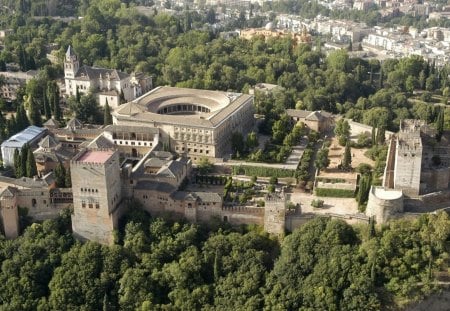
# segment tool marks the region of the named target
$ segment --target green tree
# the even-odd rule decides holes
[[[96,123],[99,118],[100,113],[100,109],[94,95],[88,94],[89,95],[84,95],[80,97],[80,102],[76,101],[76,98],[72,97],[68,99],[69,107],[78,119],[83,122],[92,123]]]
[[[22,177],[24,174],[23,175],[23,170],[21,158],[21,155],[18,149],[15,149],[14,152],[14,169],[15,177],[18,178]]]
[[[351,148],[349,142],[347,142],[347,144],[345,146],[344,156],[343,159],[342,166],[344,169],[348,169],[351,168],[352,157],[351,152]]]
[[[35,176],[37,176],[38,172],[37,171],[36,163],[33,152],[32,151],[30,148],[27,148],[26,163],[26,176],[31,178]],[[21,155],[24,156],[26,155]]]
[[[347,143],[350,136],[350,126],[347,120],[346,120],[342,118],[336,122],[335,130],[334,128],[334,133],[338,136],[339,144],[343,146],[345,146]]]
[[[112,124],[112,117],[109,105],[107,100],[106,100],[104,108],[104,120],[103,124],[105,125],[109,125]]]
[[[437,118],[436,125],[437,134],[436,132],[436,140],[439,142],[441,140],[444,130],[444,108],[439,109],[438,117]]]
[[[71,178],[71,176],[70,167],[66,170],[65,179],[65,183],[64,181],[65,187],[69,188],[72,187]]]
[[[376,140],[378,144],[384,144],[385,140],[385,128],[386,127],[382,126],[378,128],[377,133],[377,138]]]
[[[40,109],[38,104],[31,96],[29,99],[29,109],[30,123],[33,125],[38,126],[42,126],[42,119]]]
[[[246,140],[246,148],[250,151],[255,148],[258,147],[258,139],[257,134],[253,131],[249,133],[248,134]]]
[[[198,170],[201,175],[205,175],[210,173],[213,171],[214,167],[214,166],[207,157],[201,157],[197,165]]]
[[[245,150],[245,145],[243,137],[241,133],[237,132],[233,132],[231,138],[231,148],[234,156],[243,155],[243,154]]]
[[[66,171],[64,167],[61,163],[58,163],[58,164],[55,169],[55,179],[57,187],[63,188],[65,187]]]
[[[356,198],[357,201],[359,206],[362,211],[364,204],[367,202],[371,185],[372,177],[370,173],[366,174],[360,175],[360,179],[358,188],[358,192]]]
[[[330,149],[322,147],[317,153],[316,160],[315,158],[314,164],[318,172],[318,173],[325,168],[326,168],[329,166],[330,162],[330,160],[328,156],[329,150]]]

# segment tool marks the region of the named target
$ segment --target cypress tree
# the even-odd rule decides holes
[[[80,103],[81,99],[81,95],[79,91],[79,87],[77,85],[76,90],[76,102],[79,103]]]
[[[371,140],[372,145],[373,147],[376,143],[376,132],[377,128],[374,126],[372,127]]]
[[[366,201],[367,203],[369,193],[371,186],[371,174],[366,174],[361,176],[359,184],[359,188],[357,196],[357,200],[358,204],[361,207]]]
[[[62,119],[62,114],[59,102],[59,100],[55,102],[55,104],[53,114],[54,118],[59,121]]]
[[[345,147],[344,156],[344,157],[342,165],[344,169],[352,168],[351,167],[352,158],[351,153],[351,148],[349,143],[348,140]]]
[[[382,89],[383,87],[383,70],[381,66],[379,76],[379,89]]]
[[[28,144],[25,144],[21,149],[20,154],[21,164],[22,176],[27,176],[27,165],[28,151],[29,147]]]
[[[61,109],[59,103],[59,90],[58,86],[55,81],[49,81],[47,85],[47,95],[51,110],[51,113],[56,120],[60,121],[62,116],[61,112]]]
[[[29,120],[26,113],[24,106],[21,104],[17,105],[15,121],[16,123],[16,130],[17,132],[22,130],[29,126],[30,124]]]
[[[42,126],[41,112],[40,111],[39,106],[36,102],[35,100],[31,99],[30,102],[30,120],[32,124],[33,125],[38,126]]]
[[[437,117],[436,126],[437,131],[436,136],[436,140],[439,142],[441,140],[444,130],[444,113],[443,109],[440,109]]]
[[[65,187],[66,172],[64,166],[60,163],[59,162],[55,169],[55,178],[57,186],[58,187],[62,188]]]
[[[219,249],[217,249],[215,254],[214,263],[214,281],[217,282],[221,275],[221,273],[222,257],[220,252]]]
[[[30,178],[35,176],[38,174],[35,160],[34,155],[31,149],[29,147],[27,150],[26,173],[27,177],[31,177]]]
[[[71,180],[71,176],[70,167],[66,170],[65,177],[65,187],[69,188],[72,187]]]
[[[112,117],[109,105],[107,100],[106,100],[104,108],[104,125],[109,125],[113,123],[112,121]]]
[[[385,140],[385,130],[384,126],[382,126],[378,128],[377,133],[377,143],[382,144],[384,144]]]
[[[22,166],[21,157],[18,149],[15,149],[14,152],[14,171],[16,178],[19,178],[23,176],[22,170]]]
[[[21,130],[25,128],[24,123],[22,117],[21,110],[21,106],[23,106],[19,104],[16,109],[16,124],[17,128]]]
[[[44,109],[44,113],[45,117],[47,120],[51,118],[51,110],[49,101],[47,97],[47,94],[44,94],[43,99],[44,103],[43,107]]]
[[[1,111],[0,112],[0,139],[2,142],[5,138],[6,140],[6,125],[7,127],[6,121]]]
[[[17,134],[17,127],[16,120],[14,115],[12,115],[10,119],[7,120],[7,126],[6,130],[7,130],[6,136],[9,136],[7,137],[14,135],[16,132]]]

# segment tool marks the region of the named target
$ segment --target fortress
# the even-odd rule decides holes
[[[388,142],[388,152],[382,186],[371,188],[366,212],[367,216],[375,216],[378,223],[383,223],[405,211],[424,212],[439,208],[446,207],[450,202],[449,188],[450,176],[450,167],[448,143],[445,135],[439,143],[435,138],[437,132],[423,121],[406,119],[400,123],[400,131],[392,136]]]
[[[253,96],[233,93],[161,87],[154,90],[133,101],[118,107],[114,112],[114,124],[106,127],[87,127],[75,119],[70,120],[65,128],[57,128],[55,121],[47,122],[47,129],[51,136],[45,136],[36,153],[43,154],[42,145],[48,156],[42,157],[41,170],[43,175],[39,178],[14,179],[0,176],[0,186],[5,189],[0,194],[0,219],[6,237],[13,238],[19,235],[19,207],[27,208],[29,216],[36,220],[56,217],[63,208],[73,208],[72,225],[74,235],[81,240],[91,240],[106,244],[112,244],[120,217],[126,212],[130,201],[139,202],[143,209],[154,215],[162,214],[195,222],[209,221],[213,217],[235,224],[258,224],[264,226],[267,231],[276,234],[283,234],[285,226],[285,194],[274,194],[266,198],[266,207],[227,206],[223,204],[221,193],[202,191],[186,191],[182,189],[183,182],[191,176],[192,162],[202,157],[208,157],[214,160],[229,155],[230,139],[232,132],[239,132],[244,135],[253,127]],[[66,149],[75,154],[69,162],[72,188],[57,188],[52,170],[55,166],[45,162],[53,158],[50,153],[60,152]]]

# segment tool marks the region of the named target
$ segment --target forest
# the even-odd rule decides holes
[[[419,55],[399,60],[391,59],[383,62],[353,58],[344,49],[326,54],[319,50],[320,42],[309,45],[296,43],[290,38],[273,38],[266,40],[261,36],[248,40],[238,38],[224,39],[211,27],[206,16],[194,11],[188,11],[172,16],[161,13],[151,16],[141,15],[133,5],[126,5],[117,0],[83,1],[83,18],[67,23],[59,20],[30,18],[24,14],[1,15],[4,26],[15,31],[5,39],[5,47],[0,54],[0,65],[16,61],[22,70],[40,69],[41,73],[34,83],[37,87],[28,87],[15,105],[6,108],[13,110],[23,102],[28,105],[36,103],[42,115],[48,116],[50,109],[44,105],[52,100],[44,97],[55,93],[55,87],[46,85],[62,74],[62,65],[51,65],[46,56],[50,43],[55,43],[58,48],[57,53],[61,61],[68,46],[72,46],[84,64],[118,69],[126,72],[139,71],[153,76],[155,85],[168,85],[194,88],[244,92],[257,83],[262,82],[280,85],[284,89],[272,95],[256,94],[255,103],[257,112],[265,116],[266,122],[261,131],[271,133],[274,123],[282,118],[286,108],[296,108],[312,110],[324,110],[342,114],[357,121],[397,131],[400,118],[420,118],[432,123],[436,121],[439,106],[428,103],[447,103],[450,92],[448,77],[449,67],[438,68],[432,63],[426,63]],[[102,113],[92,113],[93,100],[82,99],[81,119]],[[450,116],[446,110],[446,125]],[[90,121],[102,120],[97,117]],[[48,89],[48,94],[41,90]]]
[[[425,215],[413,220],[398,220],[381,227],[370,225],[351,226],[342,221],[321,217],[314,219],[282,239],[277,239],[263,232],[260,227],[250,226],[232,229],[220,221],[197,225],[151,217],[134,205],[130,205],[131,210],[116,235],[116,244],[105,246],[91,242],[81,243],[74,240],[70,231],[70,211],[65,211],[58,219],[35,223],[27,227],[17,240],[0,239],[0,304],[3,310],[297,310],[363,310],[378,310],[384,306],[398,306],[421,298],[434,290],[435,272],[446,267],[448,258],[446,246],[450,228],[448,214]]]

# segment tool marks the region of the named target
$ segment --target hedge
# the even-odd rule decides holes
[[[352,198],[355,196],[355,192],[352,190],[339,189],[319,188],[315,188],[315,192],[317,196],[322,197],[331,197],[348,198]]]
[[[259,176],[260,177],[271,177],[273,176],[278,178],[283,177],[294,177],[294,175],[295,171],[293,170],[277,168],[267,167],[250,166],[244,165],[246,166],[233,166],[233,167],[232,171],[234,175]]]

